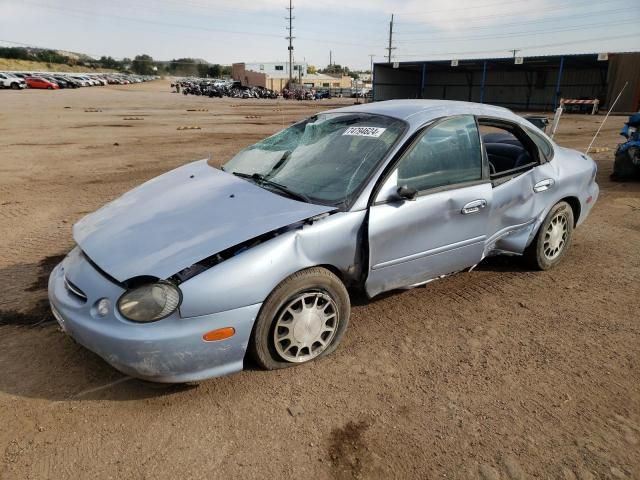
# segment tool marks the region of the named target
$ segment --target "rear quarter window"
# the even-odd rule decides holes
[[[543,137],[539,134],[533,130],[527,128],[526,131],[527,135],[532,139],[540,151],[546,161],[553,159],[554,150],[552,145]]]

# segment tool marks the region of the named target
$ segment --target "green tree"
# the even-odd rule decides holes
[[[109,56],[103,56],[98,61],[99,65],[103,68],[116,69],[120,69],[122,65],[120,64],[122,63]]]
[[[155,73],[154,68],[155,64],[152,57],[146,54],[142,54],[135,57],[132,63],[131,68],[134,73],[142,75],[150,75]]]
[[[325,69],[320,70],[320,74],[321,73],[332,75],[350,75],[352,76],[350,71],[348,67],[344,67],[339,64],[331,64],[324,68]]]
[[[170,61],[167,67],[168,72],[173,75],[182,76],[194,76],[199,75],[199,70],[198,63],[194,59],[190,58],[180,58],[178,59],[174,59]]]

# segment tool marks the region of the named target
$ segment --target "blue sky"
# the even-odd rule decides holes
[[[328,63],[330,49],[335,62],[356,69],[368,68],[371,53],[376,61],[385,61],[390,15],[395,14],[393,60],[443,59],[511,56],[508,50],[519,49],[522,56],[542,54],[640,50],[640,10],[636,0],[438,0],[313,0],[294,0],[294,34],[295,58],[321,67]],[[0,44],[9,45],[13,42],[120,58],[145,53],[162,60],[180,57],[202,58],[213,63],[222,63],[282,60],[288,58],[285,28],[288,0],[0,0]]]

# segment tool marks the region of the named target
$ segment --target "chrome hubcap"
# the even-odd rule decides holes
[[[551,260],[555,259],[562,251],[566,243],[568,232],[567,218],[565,214],[561,213],[554,216],[546,230],[545,233],[543,248],[545,257]]]
[[[283,309],[276,322],[274,332],[274,342],[277,353],[286,361],[300,363],[313,359],[322,353],[331,343],[337,331],[338,319],[337,307],[334,301],[326,294],[319,292],[303,292],[290,301]]]

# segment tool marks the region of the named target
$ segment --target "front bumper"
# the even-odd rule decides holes
[[[53,312],[64,331],[82,345],[100,356],[115,368],[131,376],[157,382],[176,383],[192,381],[229,374],[242,370],[245,353],[253,325],[262,304],[257,304],[214,314],[188,318],[181,318],[178,312],[162,320],[146,324],[133,323],[123,318],[114,307],[124,290],[97,271],[77,247],[52,272],[49,281],[49,300]],[[225,340],[214,342],[207,342],[202,339],[203,333],[228,326],[235,328],[235,335]],[[110,312],[104,317],[99,317],[95,308],[96,301],[106,297],[111,303]],[[73,290],[79,290],[86,295],[86,300],[76,294]],[[70,291],[68,281],[74,287]]]

